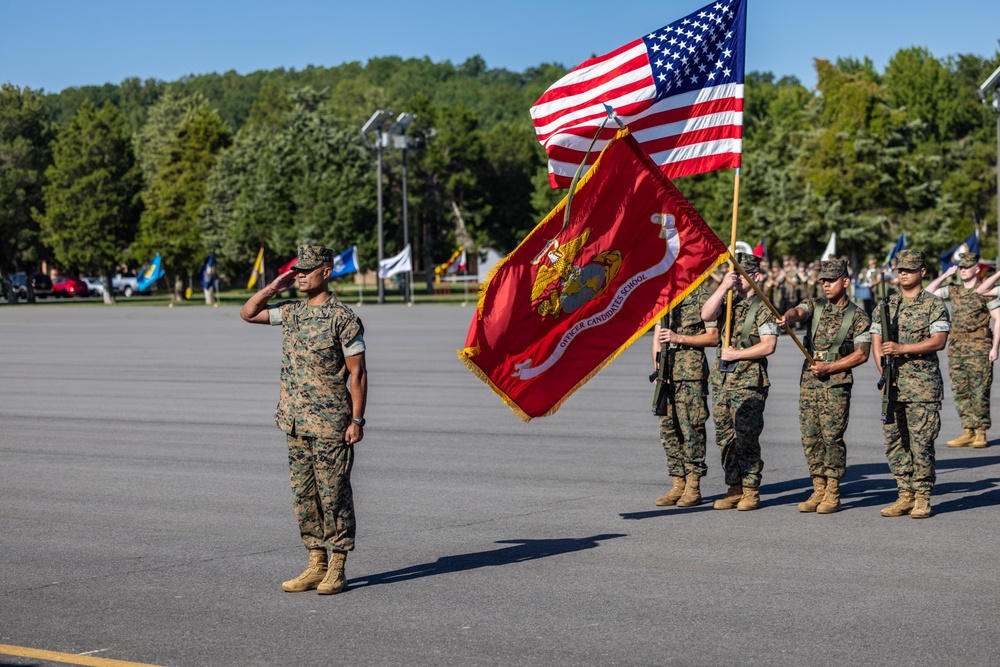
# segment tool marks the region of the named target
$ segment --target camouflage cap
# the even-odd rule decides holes
[[[979,258],[978,254],[970,252],[964,252],[959,255],[958,268],[970,268],[978,266]]]
[[[925,255],[922,251],[916,250],[901,250],[898,255],[897,265],[897,269],[914,271],[925,268]]]
[[[849,276],[848,275],[847,261],[843,259],[832,259],[822,261],[820,270],[818,276],[818,280],[835,280]]]
[[[736,261],[747,273],[756,272],[760,273],[760,258],[752,254],[740,252],[736,253]]]
[[[298,247],[298,259],[295,265],[290,268],[294,270],[310,271],[323,264],[332,262],[333,252],[332,250],[319,246],[302,244]]]

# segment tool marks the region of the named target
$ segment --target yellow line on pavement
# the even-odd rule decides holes
[[[94,657],[92,656],[61,653],[52,651],[0,644],[0,655],[7,655],[79,665],[90,667],[158,667],[150,664]]]

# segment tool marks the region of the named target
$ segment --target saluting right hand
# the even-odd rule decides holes
[[[295,282],[297,275],[295,271],[289,271],[280,275],[272,281],[271,286],[276,292],[282,292],[290,288]]]

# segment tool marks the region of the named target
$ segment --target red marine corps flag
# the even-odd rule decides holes
[[[656,323],[673,305],[677,304],[715,268],[728,259],[727,248],[627,132],[621,130],[575,189],[569,221],[563,225],[565,199],[494,269],[484,286],[460,358],[474,373],[493,388],[522,420],[553,414],[569,396]]]

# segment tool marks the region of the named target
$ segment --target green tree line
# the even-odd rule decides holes
[[[359,129],[376,108],[415,114],[406,155],[409,232],[419,267],[428,273],[459,244],[510,251],[565,194],[548,188],[544,152],[535,139],[527,109],[566,69],[547,63],[520,73],[490,68],[477,55],[460,64],[390,57],[338,66],[194,76],[171,82],[138,79],[48,94],[8,84],[0,86],[0,271],[33,270],[44,260],[69,273],[110,275],[118,265],[136,268],[159,252],[168,275],[189,278],[213,249],[221,272],[237,282],[247,275],[259,247],[273,263],[292,257],[299,242],[320,243],[339,250],[357,244],[364,268],[373,268],[377,256],[375,152]],[[811,91],[794,78],[754,72],[746,78],[739,238],[753,242],[766,233],[770,252],[814,259],[836,231],[839,252],[858,259],[868,253],[884,254],[904,231],[911,245],[934,255],[980,229],[984,256],[996,256],[996,116],[975,95],[979,84],[1000,62],[1000,56],[961,55],[940,59],[919,47],[899,50],[881,73],[867,59],[816,60],[817,86]],[[729,238],[733,189],[731,170],[677,179],[680,189],[724,240]],[[384,149],[385,249],[389,255],[402,248],[402,150]]]

